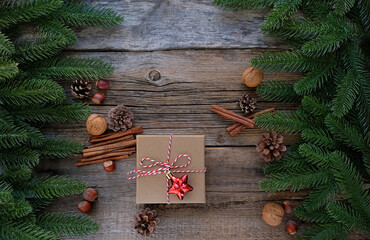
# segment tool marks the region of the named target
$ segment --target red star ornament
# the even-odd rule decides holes
[[[172,184],[171,188],[168,191],[169,194],[176,194],[180,200],[183,200],[185,193],[186,193],[193,190],[193,189],[194,188],[187,183],[188,177],[188,175],[184,175],[180,178],[177,178],[173,176],[170,177]]]

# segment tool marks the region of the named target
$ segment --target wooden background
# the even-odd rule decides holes
[[[231,110],[241,113],[236,102],[241,95],[249,94],[258,99],[258,110],[273,107],[282,110],[294,109],[296,105],[281,103],[265,102],[257,96],[254,89],[247,89],[240,81],[243,70],[250,65],[250,59],[267,50],[277,50],[288,47],[283,43],[262,34],[260,28],[266,12],[262,11],[238,12],[224,11],[214,6],[211,0],[151,0],[99,1],[87,1],[94,5],[113,8],[125,17],[125,22],[121,26],[109,29],[98,28],[78,29],[79,42],[64,55],[73,56],[98,57],[113,64],[116,68],[115,73],[108,79],[112,81],[112,88],[106,92],[106,101],[101,106],[91,105],[93,112],[106,115],[110,108],[122,104],[129,106],[136,115],[136,125],[142,125],[146,134],[206,134],[206,190],[207,204],[154,205],[150,206],[158,211],[161,222],[156,233],[150,238],[160,239],[292,239],[285,231],[284,223],[277,227],[268,226],[262,221],[261,211],[265,203],[271,201],[279,203],[286,199],[293,200],[295,205],[299,205],[307,192],[292,193],[286,192],[271,194],[259,190],[258,182],[264,178],[263,171],[264,162],[258,156],[254,146],[263,130],[256,129],[246,130],[234,137],[228,135],[225,129],[231,122],[211,112],[210,108],[213,103]],[[86,166],[78,168],[73,165],[80,157],[62,160],[44,161],[37,171],[81,178],[99,192],[99,198],[90,214],[99,221],[101,228],[97,234],[83,239],[140,239],[133,226],[133,215],[144,206],[135,204],[135,181],[126,181],[126,172],[135,168],[135,154],[128,159],[119,161],[115,172],[109,173],[104,171],[101,164]],[[86,131],[84,121],[76,124],[61,124],[48,126],[45,132],[58,138],[71,137],[88,144],[89,135]],[[82,199],[82,195],[58,199],[50,210],[77,212],[76,206]],[[275,79],[287,80],[299,77],[290,74],[282,73],[272,75],[266,73],[264,82]],[[158,80],[151,79],[148,74],[153,71],[158,71],[161,76]],[[294,136],[285,136],[285,142],[288,146],[294,141]],[[72,99],[69,89],[70,83],[64,83],[67,95]],[[284,217],[284,222],[290,219],[295,219],[294,215]],[[304,223],[299,223],[299,232],[305,227]],[[361,239],[358,235],[352,239]]]

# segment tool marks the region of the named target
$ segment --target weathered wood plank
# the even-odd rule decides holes
[[[225,128],[234,122],[225,119],[211,112],[211,104],[218,104],[226,108],[242,114],[237,103],[239,97],[247,93],[258,99],[257,110],[273,107],[280,110],[289,110],[298,106],[293,104],[265,102],[257,96],[254,89],[245,87],[240,80],[242,72],[249,64],[250,59],[260,53],[260,51],[250,50],[211,50],[189,51],[178,50],[177,51],[143,52],[78,53],[71,56],[98,57],[113,63],[117,70],[110,79],[113,87],[105,93],[107,97],[103,105],[93,106],[93,112],[102,114],[106,116],[110,108],[118,104],[124,104],[131,107],[136,116],[136,124],[143,126],[145,134],[166,134],[170,133],[185,134],[205,134],[207,146],[239,146],[254,145],[257,141],[263,130],[252,129],[246,130],[234,137],[229,136]],[[64,136],[75,135],[81,141],[86,141],[84,122],[71,126],[70,124],[58,125],[57,133]],[[266,74],[265,80],[277,79],[286,80],[298,79],[298,75],[283,73],[274,75]],[[152,70],[160,71],[161,79],[156,81],[150,80],[148,76]],[[70,98],[69,82],[64,82],[64,86]],[[291,144],[294,139],[291,135],[286,137],[286,143]],[[53,132],[56,126],[50,126]]]
[[[97,6],[113,8],[125,17],[125,21],[118,27],[106,29],[99,28],[77,29],[77,33],[79,40],[76,45],[71,48],[77,50],[95,50],[136,51],[148,51],[169,49],[210,48],[280,48],[285,45],[281,42],[274,39],[263,34],[260,29],[267,11],[224,11],[213,4],[212,0],[129,0],[112,1],[114,0],[100,1],[94,0],[90,3]]]
[[[162,220],[157,233],[153,236],[157,239],[168,239],[172,237],[179,239],[194,239],[192,232],[197,234],[197,239],[222,239],[226,238],[245,239],[286,239],[283,225],[277,228],[271,227],[263,223],[260,214],[265,201],[280,201],[293,198],[299,200],[308,193],[306,192],[294,194],[287,192],[271,194],[259,190],[258,183],[263,177],[262,169],[264,162],[260,160],[254,148],[248,147],[239,147],[229,148],[217,147],[215,148],[206,148],[206,164],[207,168],[206,181],[207,204],[165,205],[154,205],[153,208],[158,210]],[[56,174],[67,175],[81,178],[97,189],[99,193],[99,199],[94,205],[94,209],[91,214],[101,223],[101,231],[96,235],[85,239],[138,239],[132,224],[132,216],[141,206],[135,204],[135,181],[125,180],[127,171],[134,169],[135,165],[135,156],[131,156],[129,159],[118,161],[116,171],[109,173],[105,172],[100,164],[77,168],[72,165],[73,160],[64,160],[52,162],[45,162],[39,171],[51,171]],[[78,195],[58,200],[50,210],[59,210],[77,212],[76,206],[82,197]]]

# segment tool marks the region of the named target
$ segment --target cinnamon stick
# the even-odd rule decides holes
[[[234,136],[241,131],[246,128],[245,126],[239,123],[234,123],[226,129],[231,136]],[[246,117],[246,118],[251,119],[261,114],[262,114],[270,112],[274,112],[275,110],[275,108],[268,108],[258,112],[254,113]]]
[[[117,132],[109,132],[111,133],[101,134],[103,135],[92,136],[91,135],[90,140],[93,139],[97,139],[109,136],[116,133]]]
[[[132,135],[129,135],[125,136],[114,139],[102,142],[97,143],[88,147],[89,148],[93,148],[106,145],[113,143],[120,142],[118,141],[133,140],[134,138],[134,136]]]
[[[81,166],[93,164],[98,163],[100,163],[111,160],[119,160],[124,159],[129,157],[128,155],[124,155],[122,156],[114,157],[102,159],[86,162],[78,162],[74,164],[74,165],[78,167]]]
[[[109,145],[97,147],[92,149],[84,149],[83,152],[83,156],[87,158],[87,157],[91,157],[111,152],[114,150],[116,150],[128,147],[135,146],[136,144],[136,140],[131,140],[126,142],[122,142],[114,143]]]
[[[118,148],[122,148],[134,146],[136,144],[136,140],[135,139],[133,140],[123,141],[115,143],[109,144],[106,145],[93,148],[91,148],[83,149],[83,153],[92,152],[103,150]]]
[[[104,154],[89,158],[81,158],[81,162],[87,162],[96,160],[109,158],[112,157],[127,155],[130,155],[136,151],[125,151],[123,152],[113,152]]]
[[[216,105],[212,105],[212,111],[226,118],[233,120],[246,126],[247,127],[252,128],[254,127],[254,123],[252,120],[237,114],[231,111],[225,109],[221,107]]]
[[[81,159],[82,162],[86,161],[90,161],[99,159],[108,157],[124,155],[129,155],[135,152],[135,148],[133,146],[132,148],[116,149],[100,154],[93,154],[95,155],[87,154],[83,154],[83,156]]]
[[[142,127],[141,126],[137,126],[127,130],[128,131],[122,132],[116,132],[107,136],[100,138],[90,138],[90,142],[93,143],[101,142],[113,139],[124,136],[138,133],[142,133],[143,131]]]

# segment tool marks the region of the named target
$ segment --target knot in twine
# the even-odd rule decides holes
[[[170,172],[175,173],[202,173],[206,172],[206,169],[202,170],[172,170],[174,169],[181,168],[185,168],[190,165],[192,160],[190,156],[186,154],[181,154],[176,157],[172,163],[170,163],[170,158],[172,142],[172,134],[170,134],[169,141],[167,156],[167,158],[166,162],[162,162],[149,158],[142,158],[140,162],[140,166],[144,168],[151,168],[158,165],[163,166],[159,168],[152,170],[138,170],[140,169],[129,171],[127,174],[137,173],[137,175],[132,177],[128,177],[127,180],[130,180],[145,176],[155,175],[162,174],[166,174]],[[182,157],[186,157],[188,160],[186,164],[175,166],[176,162]],[[170,202],[170,199],[168,191],[170,187],[169,185],[170,178],[166,178],[167,188],[167,204],[171,203]],[[144,161],[149,161],[154,164],[146,165],[144,164]]]

